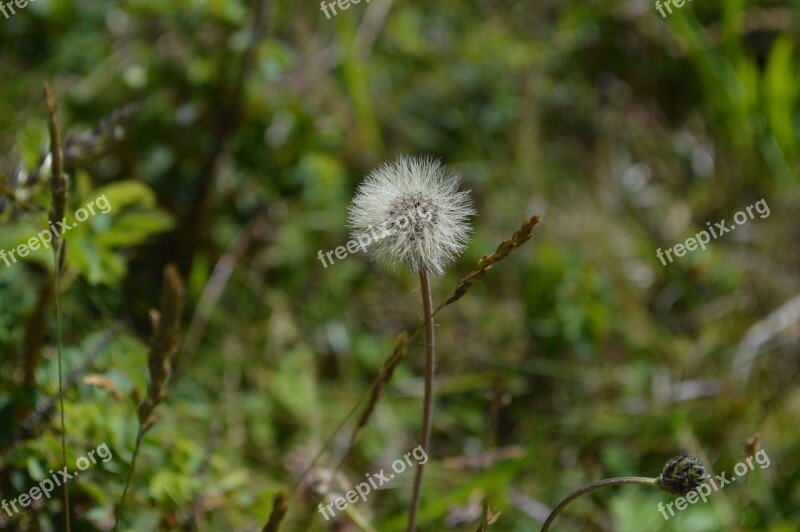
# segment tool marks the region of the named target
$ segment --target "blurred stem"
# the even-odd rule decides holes
[[[64,401],[63,364],[62,360],[63,356],[62,333],[61,295],[61,283],[62,279],[61,270],[62,261],[60,256],[64,251],[63,245],[58,253],[58,251],[54,253],[55,263],[55,294],[57,337],[57,350],[58,370],[59,392],[59,403],[61,427],[61,440],[62,462],[66,467],[67,462],[66,457],[66,433]],[[69,497],[69,489],[67,483],[64,484],[65,523],[67,532],[71,532]]]
[[[136,439],[135,446],[124,488],[120,501],[119,507],[117,512],[114,530],[118,531],[121,524],[124,511],[124,505],[126,497],[132,477],[142,441],[145,433],[144,426],[140,423]]]
[[[656,478],[642,477],[619,477],[617,478],[605,479],[588,484],[571,493],[561,501],[552,511],[543,525],[541,532],[546,532],[561,510],[574,500],[584,494],[599,488],[616,485],[627,484],[633,484],[653,486],[658,487],[658,481]]]
[[[218,97],[221,102],[213,117],[213,144],[207,152],[207,158],[202,164],[200,174],[196,181],[197,185],[191,205],[183,221],[183,231],[175,234],[184,235],[178,242],[178,261],[181,272],[187,277],[192,270],[192,264],[196,250],[209,238],[209,220],[213,218],[209,199],[222,157],[226,150],[230,139],[240,126],[243,106],[246,99],[246,82],[258,58],[258,48],[265,36],[267,31],[270,0],[254,0],[252,6],[250,34],[247,46],[244,51],[239,68],[229,85],[222,84]],[[223,56],[224,66],[231,61],[230,57]]]
[[[425,321],[426,345],[426,359],[423,417],[422,436],[422,445],[427,455],[429,455],[431,436],[431,427],[433,403],[433,387],[435,367],[435,341],[433,321],[433,306],[429,279],[426,270],[422,269],[419,271]],[[424,470],[424,464],[419,464],[416,474],[409,513],[407,532],[414,532],[416,528],[417,511],[419,506]]]
[[[58,126],[58,107],[49,87],[46,83],[43,89],[45,105],[49,116],[48,126],[50,138],[50,147],[52,160],[51,171],[51,184],[52,204],[49,218],[51,227],[64,218],[66,203],[66,180],[62,174],[62,148],[60,134]],[[56,318],[57,352],[60,418],[61,424],[61,439],[62,463],[67,467],[66,452],[66,431],[64,405],[62,320],[61,309],[61,294],[62,272],[66,251],[65,241],[60,240],[60,235],[52,229],[53,239]],[[66,531],[71,532],[69,494],[68,484],[64,483],[64,506]]]
[[[269,517],[267,524],[263,527],[262,532],[279,532],[281,524],[288,510],[287,501],[287,493],[282,489],[273,499],[273,504],[272,511]]]

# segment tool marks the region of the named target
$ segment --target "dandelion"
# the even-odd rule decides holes
[[[419,272],[426,333],[426,362],[421,445],[427,454],[430,448],[435,360],[434,314],[428,272],[443,275],[445,268],[464,250],[469,239],[470,228],[468,218],[475,214],[469,194],[458,190],[459,178],[445,169],[438,160],[401,157],[376,169],[361,184],[349,209],[349,225],[355,238],[373,262],[386,269],[393,270],[404,264],[413,272]],[[409,511],[407,532],[415,532],[425,464],[418,464]],[[376,228],[380,228],[380,238],[373,238]]]
[[[370,242],[369,247],[363,246],[372,261],[387,270],[393,271],[405,263],[412,272],[424,271],[442,275],[445,269],[466,247],[471,229],[467,219],[475,213],[468,192],[458,191],[459,177],[448,172],[439,161],[429,158],[400,157],[373,170],[359,187],[349,210],[349,223],[354,239],[360,242]],[[378,229],[380,238],[373,238]]]

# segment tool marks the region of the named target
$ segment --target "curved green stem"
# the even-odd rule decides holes
[[[116,516],[114,530],[119,531],[123,519],[125,499],[128,491],[141,445],[145,432],[142,425],[140,424],[136,439],[134,451],[132,457],[130,466]]]
[[[642,477],[619,477],[617,478],[605,479],[588,484],[571,493],[566,497],[560,501],[550,514],[542,527],[541,532],[546,532],[561,510],[571,502],[582,495],[596,489],[608,486],[626,484],[633,484],[653,486],[658,487],[658,481],[656,478]]]

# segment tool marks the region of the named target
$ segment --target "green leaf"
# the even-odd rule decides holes
[[[145,184],[141,182],[132,180],[128,180],[114,183],[101,188],[95,191],[93,197],[98,198],[105,197],[109,204],[113,214],[119,212],[124,208],[128,206],[135,205],[147,207],[151,207],[156,205],[156,198],[154,192]]]
[[[172,216],[160,211],[150,211],[146,212],[137,212],[125,213],[116,217],[109,231],[99,234],[94,238],[97,244],[107,248],[137,245],[143,242],[151,235],[169,230],[174,224]]]

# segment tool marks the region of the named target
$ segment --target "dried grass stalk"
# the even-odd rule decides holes
[[[146,396],[138,407],[138,418],[145,432],[150,429],[155,421],[153,413],[156,407],[166,396],[166,384],[169,378],[178,350],[178,330],[182,317],[184,298],[184,285],[177,268],[174,264],[169,264],[164,271],[164,285],[162,293],[161,311],[151,310],[150,316],[153,332],[151,339],[148,357],[148,364],[150,380]]]
[[[450,296],[438,307],[434,313],[438,313],[443,308],[459,300],[468,292],[471,287],[482,279],[494,264],[498,263],[507,257],[510,253],[524,244],[532,237],[532,232],[534,228],[538,223],[540,219],[540,215],[534,215],[526,220],[519,229],[513,234],[511,238],[503,241],[497,248],[494,253],[485,256],[480,259],[477,264],[477,269],[472,272],[462,279],[459,284]]]
[[[150,316],[153,329],[148,357],[148,364],[150,380],[146,396],[139,405],[137,411],[139,426],[130,467],[116,517],[115,530],[118,530],[123,518],[125,500],[130,484],[143,438],[146,432],[150,430],[157,420],[153,413],[156,407],[166,397],[166,385],[178,352],[178,331],[182,317],[185,295],[184,284],[176,266],[170,263],[164,270],[164,284],[162,291],[161,311],[150,310]]]
[[[288,510],[287,497],[286,491],[282,490],[274,497],[273,502],[272,511],[266,525],[263,527],[262,532],[278,532],[281,524]]]
[[[485,508],[485,512],[481,522],[476,532],[485,532],[492,526],[496,523],[500,516],[500,512],[494,513],[488,506]]]

